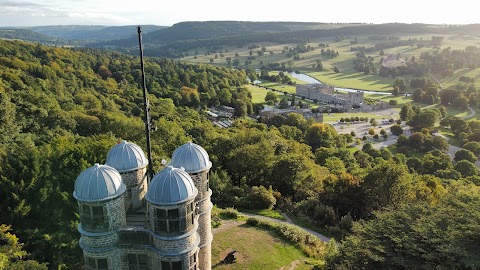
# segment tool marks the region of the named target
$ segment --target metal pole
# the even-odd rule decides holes
[[[139,44],[140,54],[141,66],[142,82],[144,106],[145,127],[146,139],[148,159],[149,162],[148,173],[150,180],[153,178],[154,174],[152,158],[151,151],[150,126],[149,105],[149,100],[148,102],[146,83],[144,67],[143,52],[142,43],[141,28],[139,25],[137,28]]]

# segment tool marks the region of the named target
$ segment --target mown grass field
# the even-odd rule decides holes
[[[309,259],[299,250],[294,245],[282,240],[272,232],[264,229],[253,227],[242,222],[231,220],[227,224],[221,225],[226,227],[214,230],[214,239],[212,243],[212,269],[218,269],[243,270],[247,269],[254,270],[272,270],[284,267],[283,269],[295,269],[299,270],[306,269],[313,269],[313,266],[308,263]],[[236,250],[235,255],[238,262],[231,264],[221,264],[220,262],[231,250]]]

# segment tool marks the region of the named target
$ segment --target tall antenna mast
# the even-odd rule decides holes
[[[148,172],[149,177],[150,175],[150,180],[153,179],[154,174],[152,158],[151,151],[151,146],[150,131],[151,129],[150,124],[149,107],[149,103],[147,95],[146,81],[145,76],[144,65],[143,52],[142,43],[141,28],[139,25],[137,28],[139,44],[140,54],[141,65],[142,83],[143,92],[144,108],[144,115],[146,139],[148,159],[149,163]]]

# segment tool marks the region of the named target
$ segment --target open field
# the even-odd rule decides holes
[[[338,121],[342,118],[350,117],[354,116],[355,117],[363,117],[374,118],[379,121],[383,120],[387,120],[392,118],[394,119],[398,119],[399,115],[399,109],[397,108],[391,108],[391,109],[369,112],[356,112],[340,113],[336,113],[324,114],[324,122],[329,123],[334,123]]]
[[[227,220],[218,228],[213,230],[214,235],[214,239],[212,243],[212,269],[220,269],[242,270],[246,269],[271,270],[283,268],[284,269],[311,269],[314,267],[307,263],[308,259],[303,253],[290,243],[282,240],[272,232],[264,229],[254,227],[247,225],[243,222],[239,222],[235,220]],[[231,250],[236,250],[235,255],[238,262],[231,264],[221,264],[220,262]]]
[[[310,75],[325,83],[340,87],[356,88],[360,89],[382,91],[390,91],[395,78],[403,78],[409,81],[413,76],[406,76],[393,78],[374,75],[366,75],[353,69],[353,62],[356,52],[349,51],[352,46],[363,46],[368,47],[385,41],[370,40],[367,36],[357,36],[359,44],[351,45],[350,41],[354,38],[350,37],[337,42],[332,38],[326,38],[318,39],[308,43],[314,50],[299,54],[300,59],[294,61],[293,57],[288,58],[286,53],[282,53],[284,47],[293,48],[298,44],[284,44],[260,43],[259,45],[266,47],[266,53],[262,56],[257,55],[258,48],[252,50],[254,59],[248,67],[255,68],[260,67],[262,63],[285,63],[286,67],[293,70],[297,70]],[[226,58],[231,57],[233,67],[233,60],[238,59],[240,69],[245,67],[245,62],[250,55],[250,50],[245,46],[241,48],[232,46],[223,48],[222,54],[218,52],[204,55],[208,51],[204,48],[198,50],[197,58],[194,60],[194,51],[189,52],[189,56],[181,59],[188,62],[209,63],[213,59],[212,65],[227,66]],[[439,50],[449,47],[453,49],[464,49],[468,46],[480,46],[480,38],[471,36],[457,35],[444,35],[444,40]],[[475,69],[465,69],[456,71],[454,76],[444,78],[437,74],[432,74],[446,87],[456,84],[459,77],[463,75],[475,78],[477,86],[480,86],[480,68]],[[434,51],[434,48],[418,48],[414,46],[402,46],[384,49],[385,54],[400,54],[401,58],[419,58],[422,52]],[[328,44],[328,48],[339,52],[339,57],[331,58],[321,55],[321,48],[317,45],[320,43]],[[377,69],[381,67],[379,51],[365,54],[374,58],[374,63]],[[316,60],[322,60],[324,71],[316,71],[312,67]],[[402,41],[410,38],[425,39],[430,39],[431,35],[420,35],[416,36],[402,36]],[[340,73],[332,72],[335,65],[340,69]],[[406,87],[408,92],[414,91],[410,87]]]
[[[294,93],[296,92],[296,88],[295,86],[282,84],[278,82],[270,82],[266,81],[259,84],[259,85],[272,88],[283,92]]]

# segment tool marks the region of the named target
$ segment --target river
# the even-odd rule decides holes
[[[294,78],[311,84],[325,84],[315,78],[305,74],[298,74],[294,72],[290,72],[289,74]],[[356,92],[360,91],[368,94],[385,95],[392,95],[392,93],[390,92],[385,92],[373,91],[356,89],[339,87],[335,87],[335,91],[336,90],[347,92]]]

